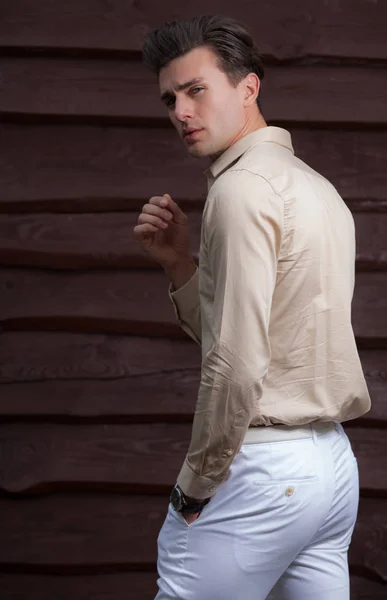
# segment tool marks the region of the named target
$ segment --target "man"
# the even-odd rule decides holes
[[[351,323],[351,304],[354,286],[355,239],[353,217],[333,185],[295,156],[289,132],[267,125],[259,108],[263,66],[251,35],[241,23],[218,16],[202,16],[186,21],[173,21],[148,36],[143,47],[144,62],[158,75],[161,98],[189,155],[210,158],[212,164],[206,171],[208,194],[203,212],[198,270],[190,255],[188,218],[168,194],[152,197],[144,207],[133,232],[144,250],[162,265],[171,282],[169,293],[181,326],[202,347],[202,370],[190,446],[173,491],[166,518],[158,538],[159,600],[262,600],[266,598],[288,600],[344,600],[349,598],[348,549],[357,514],[359,489],[357,462],[340,422],[361,416],[370,409],[370,400],[359,359]]]

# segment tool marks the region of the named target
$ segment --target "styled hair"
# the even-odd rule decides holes
[[[166,66],[174,59],[182,56],[194,49],[200,47],[207,47],[213,51],[217,59],[217,65],[220,70],[225,73],[231,85],[236,88],[240,81],[253,71],[261,81],[264,77],[264,67],[251,32],[244,24],[232,18],[215,15],[201,15],[188,19],[175,19],[167,22],[161,27],[150,32],[145,38],[142,48],[142,55],[143,63],[153,72],[159,75],[161,69]],[[256,102],[260,110],[260,99],[261,85]]]

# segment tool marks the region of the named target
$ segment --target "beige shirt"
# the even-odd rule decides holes
[[[202,216],[199,268],[188,282],[176,291],[170,284],[169,293],[180,325],[202,348],[201,378],[189,450],[177,481],[185,494],[198,499],[210,498],[229,474],[229,468],[242,443],[248,426],[277,424],[298,425],[318,421],[344,421],[361,416],[370,409],[370,399],[358,354],[351,322],[351,304],[354,287],[355,257],[355,234],[353,216],[331,183],[295,156],[289,132],[281,128],[270,126],[250,133],[232,145],[204,173],[208,179],[208,194]]]

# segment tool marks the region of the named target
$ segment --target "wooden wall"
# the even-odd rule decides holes
[[[206,195],[203,163],[187,156],[159,101],[157,80],[142,67],[140,49],[144,34],[175,16],[192,16],[178,0],[155,2],[68,0],[63,6],[53,0],[15,0],[2,3],[0,26],[1,73],[0,242],[0,421],[0,587],[2,600],[109,600],[152,599],[156,591],[156,539],[166,512],[169,494],[187,450],[200,376],[200,349],[178,328],[167,294],[168,283],[162,271],[142,254],[131,233],[148,197],[168,192],[189,215],[192,226],[192,250],[198,256],[201,213]],[[296,0],[258,3],[196,0],[196,14],[219,11],[251,24],[267,65],[262,98],[263,113],[270,123],[290,129],[297,154],[329,178],[337,187],[355,216],[358,237],[357,280],[353,309],[354,328],[373,403],[371,413],[346,427],[359,460],[361,487],[359,516],[350,553],[352,600],[380,600],[387,597],[387,81],[387,3],[362,0]]]

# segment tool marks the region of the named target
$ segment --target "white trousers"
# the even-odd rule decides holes
[[[311,425],[313,434],[310,438],[254,444],[243,444],[232,464],[229,478],[218,489],[216,494],[204,508],[198,519],[189,526],[180,513],[176,513],[169,504],[167,515],[158,537],[158,593],[155,600],[349,600],[348,549],[357,515],[359,496],[358,468],[349,440],[341,425],[337,424],[331,432],[318,434]]]

